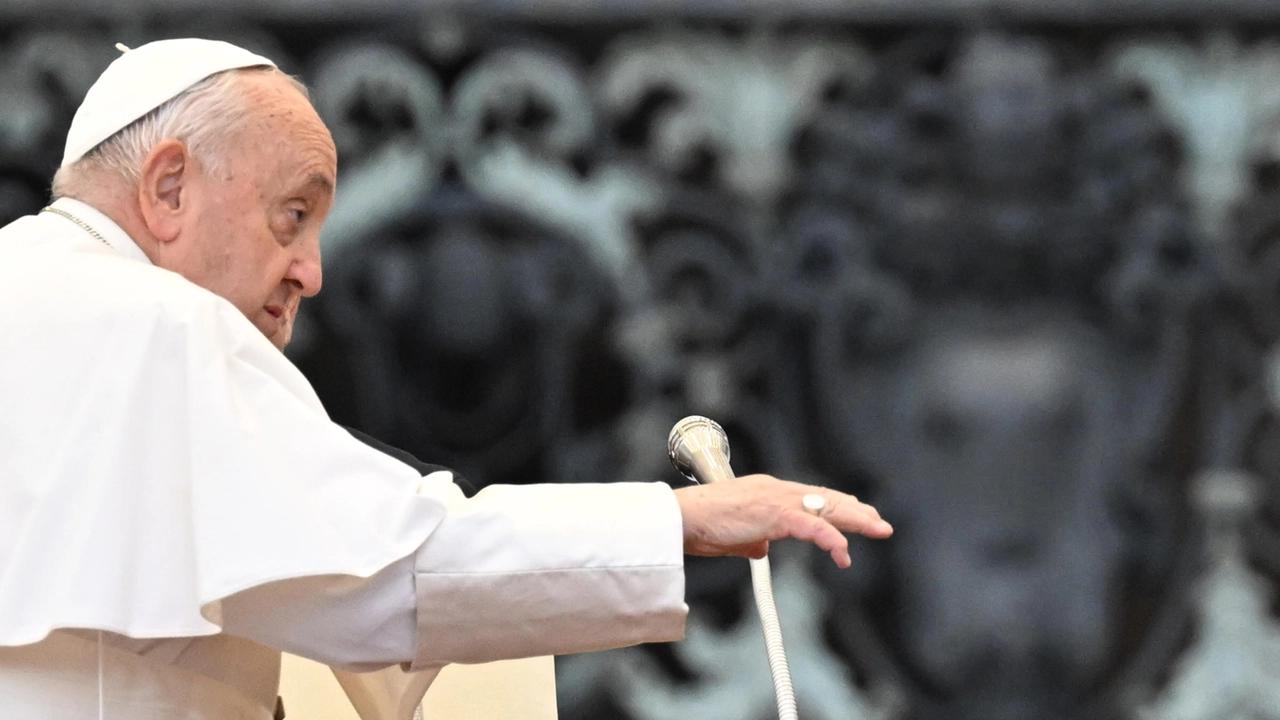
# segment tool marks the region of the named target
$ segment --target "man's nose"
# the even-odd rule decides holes
[[[288,272],[287,278],[296,282],[301,286],[301,294],[305,297],[310,297],[315,295],[320,291],[322,283],[322,271],[320,250],[318,241],[305,244],[294,259]]]

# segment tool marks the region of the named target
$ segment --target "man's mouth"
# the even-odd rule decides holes
[[[282,305],[270,304],[263,307],[273,318],[278,320],[283,317],[285,310]]]

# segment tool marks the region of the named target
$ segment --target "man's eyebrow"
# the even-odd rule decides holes
[[[303,189],[317,189],[331,196],[334,191],[334,183],[328,176],[318,173],[313,173],[307,177],[302,186]]]

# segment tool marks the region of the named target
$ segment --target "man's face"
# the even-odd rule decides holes
[[[255,111],[245,130],[224,153],[225,167],[220,171],[195,178],[190,196],[194,211],[182,231],[190,234],[182,275],[230,301],[281,350],[289,341],[301,298],[315,295],[321,287],[320,228],[331,206],[336,179],[336,150],[329,133],[305,97],[284,76],[253,72],[242,76]]]

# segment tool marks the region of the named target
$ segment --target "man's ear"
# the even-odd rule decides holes
[[[148,154],[142,164],[138,188],[138,200],[143,218],[151,234],[162,242],[170,242],[176,239],[183,224],[183,216],[191,211],[191,196],[194,173],[198,172],[185,144],[177,139],[167,139],[156,145]]]

